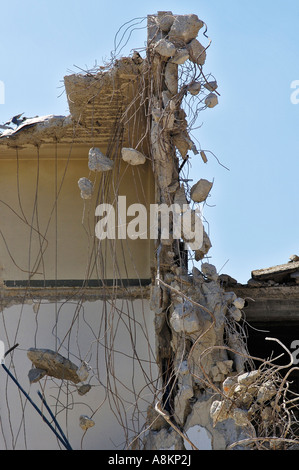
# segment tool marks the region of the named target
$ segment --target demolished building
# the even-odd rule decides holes
[[[191,187],[184,172],[192,155],[202,159],[203,174],[208,155],[195,146],[190,131],[198,113],[217,105],[219,96],[216,78],[203,71],[209,44],[206,24],[195,15],[173,15],[170,11],[148,16],[148,34],[145,58],[136,52],[94,72],[64,77],[71,116],[50,116],[22,119],[15,128],[4,131],[0,137],[1,193],[1,331],[8,350],[13,348],[5,360],[7,368],[14,373],[19,384],[26,384],[31,398],[38,389],[50,405],[74,448],[176,450],[241,448],[282,442],[292,445],[295,437],[283,424],[278,442],[274,433],[281,414],[288,411],[277,402],[286,385],[277,378],[275,367],[267,362],[260,368],[249,354],[243,324],[251,287],[244,287],[219,274],[206,257],[212,244],[203,225],[200,246],[193,247],[192,230],[184,231],[178,239],[174,235],[174,217],[167,237],[160,230],[155,240],[142,233],[140,218],[133,223],[135,237],[126,237],[137,203],[142,205],[147,213],[151,204],[176,207],[180,218],[188,210],[195,225],[197,205],[205,202],[213,185],[203,177]],[[55,448],[61,444],[49,429],[45,428],[8,376],[1,393],[1,429],[4,448]],[[113,208],[120,237],[97,237],[98,208],[101,203]],[[119,197],[133,208],[126,220],[118,203]],[[185,107],[194,111],[189,124]],[[205,46],[197,38],[201,32]],[[268,417],[261,423],[260,415]]]

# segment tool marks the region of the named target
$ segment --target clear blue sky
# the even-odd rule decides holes
[[[101,64],[110,58],[116,33],[123,24],[135,18],[141,18],[161,10],[170,10],[175,14],[196,13],[208,26],[208,35],[212,40],[204,70],[213,74],[217,79],[221,96],[217,107],[203,112],[198,121],[204,125],[194,134],[203,149],[211,150],[230,171],[225,170],[210,154],[208,165],[194,155],[191,174],[195,182],[201,178],[214,179],[214,186],[204,214],[209,223],[210,236],[213,246],[209,254],[218,271],[225,264],[223,271],[245,283],[251,276],[251,270],[287,262],[290,255],[299,253],[298,181],[299,175],[299,105],[291,104],[291,83],[299,78],[299,0],[219,0],[153,1],[149,3],[133,1],[104,2],[93,0],[15,0],[11,2],[1,0],[0,42],[1,46],[0,79],[5,85],[5,103],[0,105],[0,124],[22,111],[27,116],[54,114],[68,115],[66,98],[62,88],[64,75]],[[137,25],[123,54],[128,54],[131,49],[144,47],[146,39],[146,21]]]

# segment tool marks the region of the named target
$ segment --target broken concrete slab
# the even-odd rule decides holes
[[[103,172],[112,170],[114,162],[102,153],[99,148],[94,147],[90,149],[89,153],[89,157],[88,166],[91,171],[96,171]]]
[[[196,38],[199,31],[203,26],[204,24],[198,17],[197,15],[193,14],[188,14],[186,15],[176,15],[172,25],[169,32],[169,38],[176,40],[182,40],[186,43],[189,43],[191,40]]]
[[[291,274],[299,270],[299,261],[293,261],[293,262],[275,266],[264,269],[254,270],[251,274],[253,280],[260,281],[273,280],[277,282],[287,282]]]
[[[194,185],[193,185],[190,192],[190,196],[193,201],[198,203],[203,202],[206,200],[210,192],[213,185],[213,183],[205,179],[201,179]]]
[[[204,65],[204,64],[206,60],[206,52],[205,47],[196,39],[194,39],[188,44],[187,48],[189,53],[189,57],[191,61],[198,65]]]
[[[128,163],[133,166],[138,165],[144,164],[146,160],[146,157],[140,152],[135,149],[129,148],[122,148],[121,152],[123,161],[124,161]]]
[[[63,380],[69,380],[76,384],[82,382],[88,378],[88,371],[83,362],[80,368],[68,359],[56,352],[48,349],[44,349],[30,348],[27,352],[28,359],[32,362],[36,369],[39,369],[40,378],[45,375]],[[37,382],[37,373],[30,372],[30,377],[35,379]],[[42,374],[41,371],[45,371],[45,374]]]

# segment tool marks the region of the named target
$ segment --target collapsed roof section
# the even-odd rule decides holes
[[[122,58],[109,67],[100,69],[97,73],[73,74],[64,78],[65,88],[70,112],[70,116],[58,116],[52,115],[30,118],[24,118],[13,128],[6,128],[0,135],[1,158],[13,158],[15,148],[24,149],[23,157],[26,153],[25,149],[32,150],[32,146],[48,146],[56,142],[62,145],[78,144],[79,146],[92,144],[106,150],[111,140],[116,123],[122,123],[122,131],[124,131],[132,115],[137,116],[138,112],[136,99],[136,105],[131,103],[138,94],[138,77],[140,77],[143,65],[143,61],[139,59],[137,63],[133,58]]]
[[[258,281],[272,281],[279,284],[284,283],[299,283],[299,261],[291,261],[287,263],[264,269],[256,270],[252,271],[252,279]]]

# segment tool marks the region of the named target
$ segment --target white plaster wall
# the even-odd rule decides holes
[[[44,390],[47,401],[53,411],[58,412],[57,417],[60,425],[68,437],[73,449],[123,449],[130,440],[142,426],[148,404],[152,402],[156,376],[156,370],[154,358],[154,339],[153,316],[147,301],[137,300],[132,301],[118,300],[113,303],[101,301],[79,303],[74,300],[54,303],[43,302],[38,311],[33,304],[16,305],[5,309],[0,315],[0,339],[5,342],[6,349],[19,342],[18,347],[11,356],[6,357],[5,364],[37,405],[41,407],[41,401],[37,394],[37,390]],[[0,450],[9,449],[58,449],[59,445],[57,439],[31,405],[20,393],[17,387],[7,375],[4,369],[0,367]],[[79,366],[81,361],[85,359],[92,368],[87,382],[93,386],[86,396],[79,396],[75,385],[69,382],[48,378],[30,386],[27,374],[32,365],[25,352],[31,347],[46,348],[54,350],[60,345],[59,353],[67,357],[70,350],[70,359]],[[94,412],[95,425],[85,433],[79,426],[79,418],[81,414],[90,416]],[[115,396],[107,393],[107,384],[115,382],[120,400],[114,400]],[[124,426],[129,429],[127,437],[115,414],[122,417]],[[106,374],[107,360],[115,376],[110,373]],[[139,362],[133,349],[135,343]],[[109,356],[109,350],[114,348],[114,352]],[[146,386],[151,380],[153,385]],[[147,341],[152,338],[152,345]],[[105,337],[108,341],[105,346]]]

